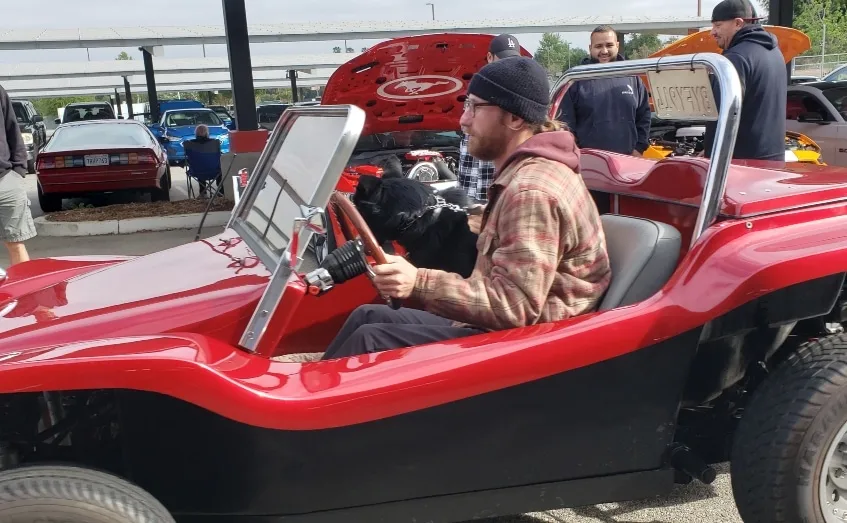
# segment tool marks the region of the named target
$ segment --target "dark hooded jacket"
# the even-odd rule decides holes
[[[576,137],[578,146],[582,148],[593,148],[625,154],[631,154],[633,150],[641,152],[647,149],[651,118],[651,113],[647,91],[639,76],[627,77],[605,78],[578,81],[567,89],[560,105],[557,119],[566,123]],[[598,63],[596,59],[586,58],[581,64]],[[617,61],[626,60],[622,55],[618,55]]]
[[[732,62],[738,73],[742,88],[742,106],[733,159],[747,159],[785,161],[785,147],[787,91],[787,75],[786,64],[775,36],[756,25],[748,25],[737,32],[723,56]],[[706,126],[705,147],[705,156],[710,158],[716,129],[716,122],[708,122]],[[716,101],[719,107],[721,95],[717,79],[713,75],[711,82]]]

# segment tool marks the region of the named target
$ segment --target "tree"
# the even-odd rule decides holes
[[[631,37],[628,42],[624,42],[623,49],[624,56],[628,59],[639,59],[646,58],[661,49],[664,45],[658,35],[650,33],[644,34],[640,34],[634,33]]]
[[[346,49],[346,53],[353,53],[356,51],[351,47],[347,47]]]
[[[342,50],[340,46],[337,46],[333,48],[333,53],[341,53],[341,49]]]
[[[126,51],[122,51],[116,58],[116,60],[133,60],[133,56],[132,58]]]
[[[368,47],[362,47],[361,49],[361,53],[362,51],[363,53],[367,51],[368,49]]]
[[[802,31],[808,35],[811,41],[811,49],[805,54],[815,54],[820,55],[822,50],[827,54],[847,52],[847,6],[845,2],[833,0],[806,0],[802,2],[796,2],[795,7],[800,4],[799,12],[795,12],[794,27]],[[826,29],[826,39],[825,46],[822,46],[823,40],[824,24]]]
[[[562,40],[561,36],[557,33],[544,33],[539,43],[539,46],[534,56],[535,60],[539,62],[551,75],[555,77],[559,76],[570,67],[578,64],[589,55],[584,49],[572,47],[569,42]]]

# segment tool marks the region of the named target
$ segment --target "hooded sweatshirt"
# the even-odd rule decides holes
[[[627,77],[603,78],[577,81],[568,88],[560,104],[557,119],[566,123],[576,136],[579,148],[592,148],[626,154],[630,154],[635,150],[642,153],[647,149],[651,120],[651,113],[647,91],[639,76]],[[599,63],[596,59],[586,58],[581,64]],[[621,61],[626,59],[619,54],[616,60]]]
[[[611,272],[604,234],[597,209],[579,173],[579,153],[571,132],[554,130],[533,136],[514,151],[500,168],[491,186],[477,245],[478,255],[473,273],[466,279],[457,274],[431,269],[418,269],[416,282],[411,297],[432,313],[456,320],[457,327],[467,325],[488,330],[498,330],[557,321],[594,310],[608,287]]]
[[[27,153],[19,125],[16,118],[13,105],[6,91],[0,85],[0,122],[2,126],[0,130],[0,176],[4,175],[13,169],[23,176],[27,174]]]
[[[723,56],[731,61],[737,70],[742,86],[742,105],[733,158],[784,161],[785,147],[787,92],[787,77],[786,64],[775,37],[760,26],[748,25],[737,32]],[[705,145],[705,157],[711,156],[717,122],[708,122],[706,126]],[[716,102],[720,104],[720,92],[717,78],[713,76],[711,82]]]

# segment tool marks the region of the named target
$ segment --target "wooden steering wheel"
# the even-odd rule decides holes
[[[376,240],[371,230],[352,202],[341,193],[336,191],[331,196],[330,203],[339,215],[339,221],[343,231],[348,240],[357,238],[361,240],[365,253],[373,258],[377,266],[387,263],[384,252]],[[391,308],[398,310],[401,306],[401,301],[384,295],[382,297]],[[373,283],[374,272],[368,262],[368,275]],[[355,231],[350,230],[350,224]]]

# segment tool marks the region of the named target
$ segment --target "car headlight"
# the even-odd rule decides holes
[[[25,145],[29,145],[33,144],[33,135],[34,134],[25,132],[26,133],[22,133],[23,140]]]

